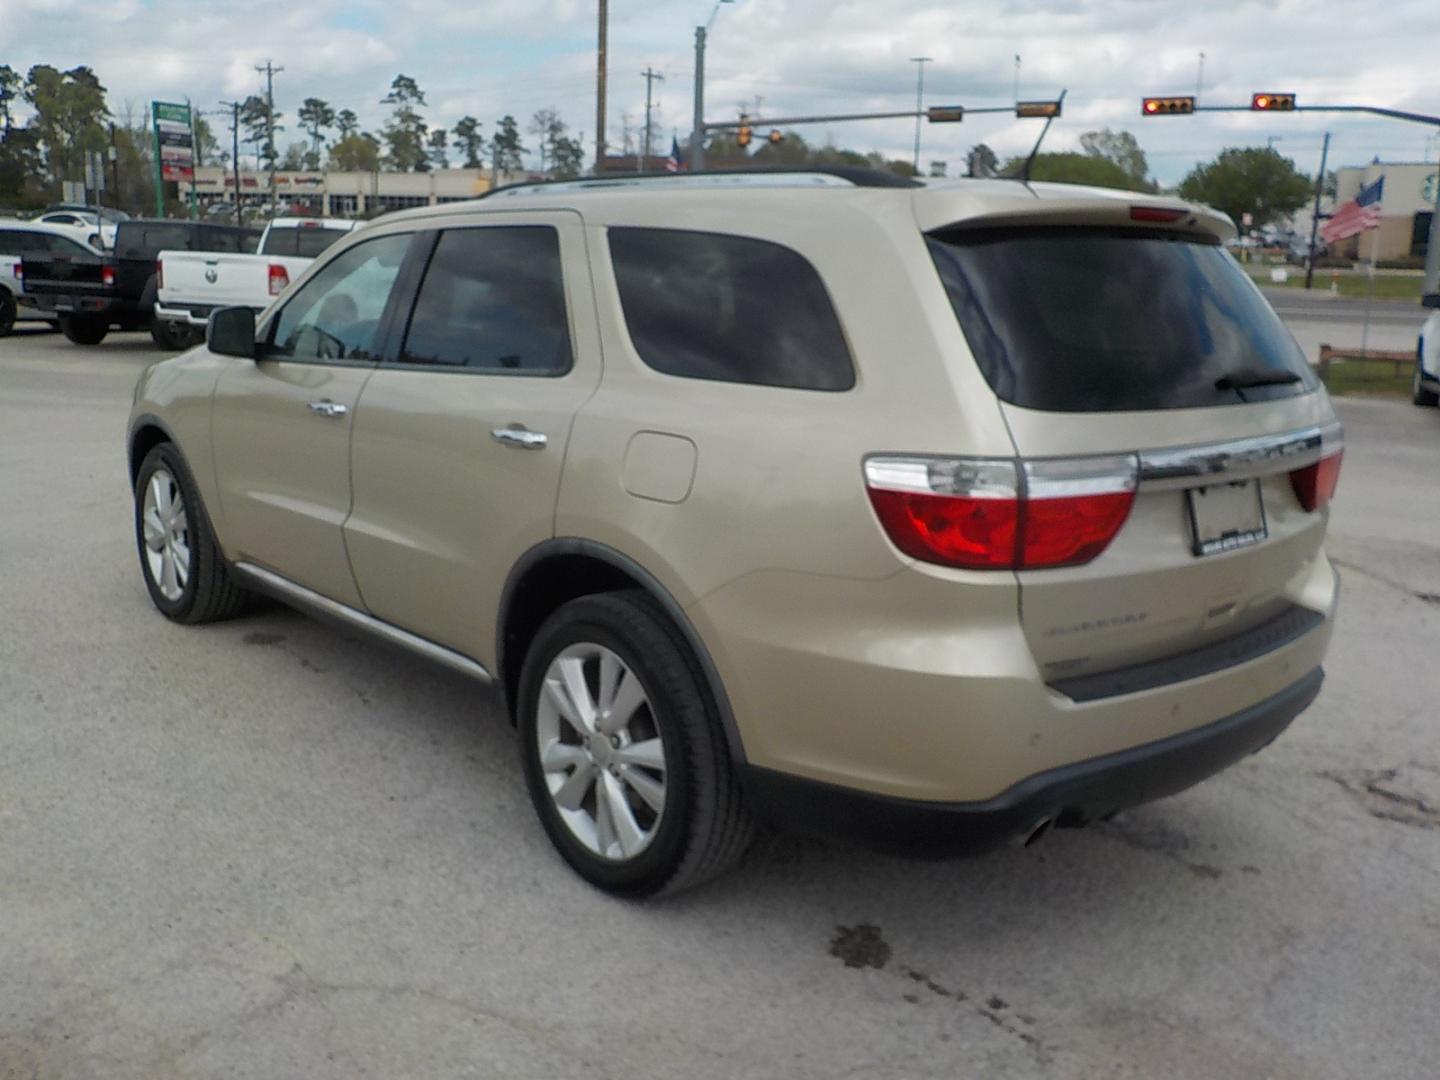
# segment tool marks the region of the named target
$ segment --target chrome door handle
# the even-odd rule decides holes
[[[348,407],[343,404],[334,402],[328,399],[324,399],[307,403],[309,409],[317,414],[328,417],[340,417],[348,414]]]
[[[548,436],[543,433],[530,431],[522,427],[499,428],[492,430],[492,437],[497,441],[505,445],[526,449],[542,449],[548,444]]]

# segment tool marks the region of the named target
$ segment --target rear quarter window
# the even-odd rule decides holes
[[[1118,228],[1051,227],[939,231],[926,240],[955,314],[983,374],[1002,400],[1031,409],[1065,412],[1094,412],[1208,407],[1295,396],[1313,390],[1317,382],[1293,337],[1233,259],[1217,244],[1189,234]],[[1253,383],[1290,378],[1294,381],[1232,389],[1225,380]]]
[[[316,227],[295,227],[291,228],[272,229],[266,236],[261,254],[314,258],[340,239],[347,235],[349,231]]]
[[[613,227],[608,232],[612,262],[627,327],[636,352],[649,367],[666,374],[691,378],[810,390],[843,391],[854,387],[854,368],[835,310],[816,270],[802,255],[779,244],[741,236],[686,230]]]

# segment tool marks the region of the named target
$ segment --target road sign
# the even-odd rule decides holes
[[[62,181],[62,200],[67,203],[80,204],[86,203],[85,184],[81,181]]]
[[[92,192],[97,192],[105,190],[105,164],[104,155],[97,151],[87,152],[85,164],[85,187]]]
[[[955,122],[961,122],[964,118],[964,107],[956,104],[951,106],[933,106],[928,109],[926,115],[928,121],[932,123]]]
[[[192,181],[194,176],[193,167],[194,159],[191,111],[189,105],[160,102],[152,102],[152,111],[154,134],[161,179],[165,181]]]

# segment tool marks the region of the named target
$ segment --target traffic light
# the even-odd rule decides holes
[[[1015,110],[1017,118],[1042,118],[1059,117],[1061,113],[1061,102],[1056,100],[1048,101],[1021,101],[1016,103]]]
[[[768,134],[767,141],[771,144],[778,144],[783,140],[784,136],[780,130],[776,129],[771,129]]]
[[[1173,97],[1147,97],[1142,99],[1142,116],[1192,114],[1195,109],[1195,98],[1191,96],[1175,96]]]
[[[955,105],[953,106],[932,106],[927,109],[927,120],[932,123],[951,122],[961,122],[964,118],[964,106]]]
[[[1295,107],[1295,93],[1258,92],[1252,95],[1251,109],[1255,111],[1293,111]]]
[[[738,145],[743,148],[748,147],[752,139],[752,128],[747,124],[742,124],[738,129],[736,140]]]

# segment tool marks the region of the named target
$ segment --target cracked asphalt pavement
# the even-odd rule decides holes
[[[25,333],[0,341],[0,931],[0,1078],[32,1080],[533,1077],[1001,1077],[1379,1080],[1436,1076],[1440,1047],[1440,413],[1393,400],[1340,402],[1348,442],[1330,548],[1344,575],[1342,611],[1320,700],[1270,748],[1202,786],[1090,830],[1054,832],[1038,845],[968,861],[909,862],[807,841],[767,837],[737,874],[673,901],[631,905],[596,894],[554,856],[527,803],[514,736],[492,695],[454,674],[279,608],[204,630],[173,627],[150,608],[137,568],[121,447],[134,376],[156,355],[143,335],[114,335],[98,348],[75,348],[55,334]]]

